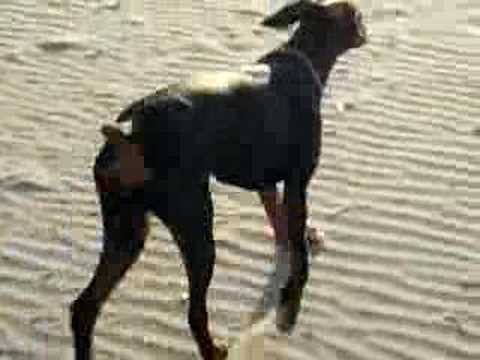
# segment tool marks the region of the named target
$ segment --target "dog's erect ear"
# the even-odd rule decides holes
[[[330,7],[321,5],[317,3],[307,0],[300,0],[295,3],[289,4],[282,8],[274,14],[267,17],[260,23],[264,26],[280,29],[285,28],[296,22],[309,19],[314,20],[326,19],[332,16]]]
[[[128,142],[124,133],[118,128],[114,126],[110,125],[106,125],[102,126],[101,131],[104,136],[108,142],[112,144],[117,145]]]
[[[304,0],[300,0],[296,2],[285,6],[275,13],[267,17],[260,23],[264,26],[275,28],[286,28],[290,25],[300,20],[302,13],[308,8],[314,6],[310,1]]]

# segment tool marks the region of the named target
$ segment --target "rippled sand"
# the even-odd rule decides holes
[[[324,105],[324,142],[321,163],[310,190],[312,223],[326,231],[326,250],[313,261],[312,271],[297,329],[291,337],[278,336],[268,315],[245,340],[243,359],[334,359],[397,360],[480,359],[480,31],[480,4],[477,0],[431,1],[358,1],[366,16],[371,35],[369,45],[342,58],[332,75]],[[0,359],[68,359],[72,357],[67,305],[89,281],[101,246],[98,212],[90,167],[101,140],[98,126],[111,120],[131,100],[167,83],[181,79],[198,70],[226,70],[253,61],[287,36],[257,26],[269,8],[267,0],[156,1],[4,0],[0,1],[0,102],[2,131],[0,137]],[[186,320],[186,283],[178,252],[163,227],[157,226],[139,263],[115,292],[98,323],[96,341],[97,359],[191,359],[197,358]],[[209,306],[215,335],[233,343],[239,340],[243,318],[257,307],[269,281],[274,246],[265,236],[265,220],[255,195],[214,183],[216,210],[217,266],[210,294]]]

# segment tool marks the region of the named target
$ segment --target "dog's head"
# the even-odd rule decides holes
[[[358,8],[349,2],[342,1],[324,5],[310,1],[305,0],[301,0],[295,3],[290,4],[282,8],[277,12],[263,20],[262,25],[279,29],[286,28],[290,25],[299,22],[299,26],[292,38],[298,48],[306,52],[311,54],[318,50],[331,50],[338,54],[342,53],[350,49],[359,47],[366,43],[367,38],[366,33],[366,29],[362,20],[362,15]]]
[[[94,178],[101,205],[103,222],[106,239],[111,243],[120,248],[134,244],[142,244],[147,234],[147,225],[144,192],[145,173],[142,149],[140,145],[132,141],[131,136],[123,134],[121,130],[111,126],[104,126],[101,130],[107,141],[101,149],[95,160],[94,169]]]

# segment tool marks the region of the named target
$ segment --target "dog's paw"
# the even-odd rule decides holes
[[[213,360],[223,360],[227,359],[228,353],[228,349],[227,345],[223,344],[219,344],[215,345],[215,351]]]
[[[302,293],[303,288],[300,286],[295,286],[291,283],[281,290],[281,298],[279,307],[277,308],[276,319],[276,326],[278,331],[282,333],[288,334],[292,333],[296,324],[301,305]]]

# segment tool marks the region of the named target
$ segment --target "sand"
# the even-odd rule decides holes
[[[312,261],[312,271],[297,329],[290,337],[279,336],[269,316],[247,339],[243,359],[344,360],[480,359],[480,41],[480,4],[477,0],[433,1],[359,0],[370,32],[369,45],[343,57],[334,69],[323,104],[324,138],[322,159],[309,192],[312,224],[326,231],[325,250]],[[72,355],[67,306],[90,279],[101,245],[101,229],[90,167],[101,142],[100,125],[111,121],[128,102],[158,87],[186,78],[194,71],[228,70],[250,63],[288,36],[257,26],[269,9],[268,0],[157,1],[73,0],[1,0],[0,5],[0,104],[2,129],[0,139],[0,359],[70,359]],[[155,229],[140,260],[106,306],[96,331],[96,359],[195,359],[197,355],[186,321],[186,282],[177,249],[160,223]],[[242,320],[266,296],[274,248],[265,235],[265,219],[254,194],[214,183],[218,262],[209,296],[212,330],[217,337],[234,345],[242,332]]]

